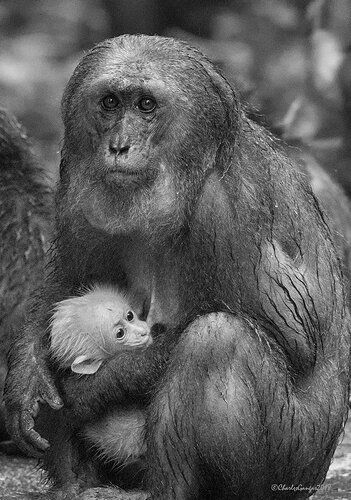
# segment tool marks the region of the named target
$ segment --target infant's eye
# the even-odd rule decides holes
[[[131,311],[128,311],[126,315],[126,319],[129,321],[132,321],[134,319],[134,315],[133,311],[129,310]]]
[[[141,111],[145,113],[149,113],[153,111],[156,107],[156,101],[150,97],[142,97],[137,104],[137,106],[140,110]]]
[[[123,328],[119,328],[116,332],[115,334],[116,338],[116,339],[120,340],[124,338],[125,334],[125,332]]]
[[[113,110],[117,108],[119,104],[119,100],[114,95],[110,94],[103,98],[101,102],[101,106],[106,110]]]

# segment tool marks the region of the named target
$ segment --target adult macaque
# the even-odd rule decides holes
[[[101,43],[84,56],[69,82],[63,98],[64,141],[57,204],[57,245],[40,299],[36,300],[29,322],[11,352],[6,397],[9,427],[14,438],[27,451],[45,450],[44,463],[61,494],[72,499],[72,492],[105,480],[106,466],[84,449],[84,438],[69,439],[68,427],[91,430],[115,407],[116,429],[122,412],[146,412],[146,488],[153,499],[250,499],[275,497],[272,484],[297,485],[286,498],[307,498],[311,487],[323,481],[347,415],[350,362],[348,291],[339,260],[343,250],[334,243],[330,226],[311,190],[307,178],[261,127],[248,120],[232,87],[201,53],[179,41],[157,37],[124,36]],[[155,322],[166,328],[146,350],[126,352],[103,365],[93,377],[53,373],[48,362],[48,321],[52,304],[77,293],[78,288],[95,282],[116,284],[150,302],[151,286],[154,282]],[[61,438],[48,435],[51,445],[33,429],[40,400],[57,409],[64,400],[63,410],[50,410]],[[120,462],[116,452],[113,463]]]
[[[0,108],[0,441],[7,437],[5,426],[2,396],[7,367],[6,354],[11,338],[23,322],[24,306],[34,287],[42,283],[44,255],[48,245],[50,214],[53,202],[52,195],[29,145],[26,134],[15,118]]]

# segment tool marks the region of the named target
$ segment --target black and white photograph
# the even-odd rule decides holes
[[[351,422],[348,418],[350,405],[351,352],[351,0],[0,0],[0,500],[351,500]]]

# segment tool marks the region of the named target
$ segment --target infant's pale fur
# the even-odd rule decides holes
[[[145,321],[141,321],[131,308],[129,297],[115,287],[103,285],[95,285],[82,295],[70,298],[57,303],[51,321],[51,353],[61,367],[66,368],[71,367],[72,371],[79,373],[91,374],[96,372],[103,361],[124,350],[144,347],[151,344],[150,329]]]

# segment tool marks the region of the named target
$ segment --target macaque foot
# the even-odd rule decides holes
[[[98,488],[91,488],[85,491],[78,496],[77,500],[135,500],[146,500],[150,498],[149,494],[143,491],[135,491],[137,490],[129,491],[125,491],[118,487],[114,488],[96,487]]]
[[[71,500],[75,499],[79,497],[80,493],[82,493],[82,488],[77,484],[71,484],[59,489],[57,488],[53,488],[47,493],[43,496],[43,500]]]
[[[84,491],[83,492],[77,484],[59,489],[53,489],[51,490],[43,496],[40,496],[41,500],[115,500],[147,500],[151,497],[145,492],[140,490],[126,491],[117,487],[100,487],[90,488]]]

